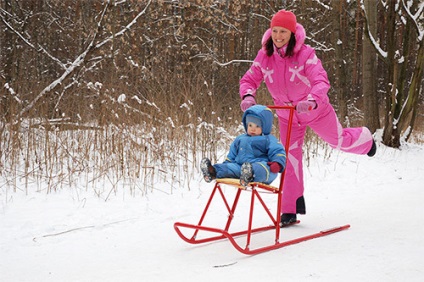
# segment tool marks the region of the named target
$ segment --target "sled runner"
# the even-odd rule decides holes
[[[308,235],[280,242],[280,228],[281,206],[285,170],[281,173],[279,187],[257,182],[252,182],[246,187],[240,185],[239,179],[217,179],[198,223],[196,224],[191,224],[179,222],[174,223],[174,228],[179,236],[185,241],[192,244],[200,244],[224,239],[228,239],[233,246],[239,251],[244,254],[253,255],[295,244],[308,240],[332,234],[349,228],[351,225],[345,225],[321,231]],[[235,232],[229,231],[242,193],[250,193],[250,203],[248,213],[247,229]],[[220,197],[228,215],[224,228],[220,228],[209,226],[203,223],[211,207],[213,201],[216,197]],[[275,234],[268,245],[251,248],[252,239],[252,235],[262,232],[273,230]],[[289,155],[290,134],[294,111],[294,106],[268,106],[268,108],[279,110],[289,110],[289,119],[287,131],[287,137],[285,141],[286,156]],[[267,225],[257,227],[253,227],[254,212],[256,205],[263,208],[262,213],[271,220]],[[273,215],[265,200],[263,195],[270,195],[277,195],[277,206]],[[236,192],[231,205],[224,190],[225,186],[231,186],[236,188]],[[191,236],[186,236],[187,230],[195,231]],[[245,237],[245,244],[238,243]],[[300,223],[298,221],[294,224]]]

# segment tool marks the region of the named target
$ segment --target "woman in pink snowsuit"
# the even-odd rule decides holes
[[[349,128],[342,128],[327,94],[330,87],[327,74],[315,53],[314,49],[304,43],[306,35],[303,26],[296,22],[296,16],[290,11],[280,10],[272,18],[270,27],[262,37],[262,46],[250,68],[240,81],[241,108],[244,111],[251,106],[256,104],[255,97],[260,84],[264,81],[276,105],[292,105],[296,107],[293,123],[283,191],[281,225],[285,226],[296,221],[296,214],[305,214],[304,190],[302,160],[302,148],[307,125],[334,149],[357,154],[367,154],[372,157],[376,151],[376,146],[371,133],[367,127]],[[286,139],[286,130],[288,123],[288,111],[279,110],[277,114],[279,119],[281,141]]]

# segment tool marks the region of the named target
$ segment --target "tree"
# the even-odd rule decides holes
[[[377,87],[375,72],[376,74],[376,54],[370,41],[365,39],[363,42],[362,54],[363,58],[362,71],[362,80],[363,82],[362,91],[364,99],[364,118],[366,126],[374,133],[380,126],[378,102]],[[368,25],[371,32],[375,33],[377,29],[377,8],[378,2],[371,0],[364,0],[364,5],[367,11],[368,19]]]
[[[333,36],[332,40],[334,45],[335,51],[335,75],[336,77],[334,85],[336,90],[337,95],[338,107],[338,113],[340,121],[345,125],[349,124],[348,123],[348,108],[346,100],[347,82],[347,73],[345,55],[346,57],[346,46],[348,45],[348,41],[346,37],[346,31],[347,27],[346,22],[346,5],[345,1],[332,1],[332,8],[333,14],[332,16],[334,29],[332,35]]]
[[[46,86],[34,97],[29,98],[27,103],[23,106],[15,117],[15,121],[17,121],[35,107],[36,104],[61,85],[66,83],[65,89],[77,83],[79,78],[83,73],[91,70],[104,57],[90,57],[90,55],[96,55],[103,52],[102,49],[117,38],[122,37],[137,21],[140,17],[144,15],[152,0],[147,1],[144,9],[140,12],[125,26],[115,33],[105,34],[103,30],[108,30],[105,18],[107,13],[112,6],[109,0],[99,7],[99,12],[96,18],[93,22],[94,28],[89,31],[89,35],[84,40],[84,45],[81,51],[76,54],[74,58],[67,57],[63,58],[54,55],[56,41],[51,41],[37,42],[37,37],[32,38],[26,34],[23,30],[19,30],[19,22],[11,16],[14,15],[3,9],[0,9],[0,19],[7,28],[8,32],[6,36],[10,33],[12,33],[31,50],[43,55],[43,60],[36,68],[36,72],[46,72],[56,67],[58,71],[51,74],[53,77],[57,73],[57,77]],[[35,8],[44,9],[50,8],[50,3],[44,1],[39,8],[35,0],[29,3],[28,14],[31,15]],[[5,7],[11,7],[10,3],[6,0]],[[19,6],[16,10],[27,10]],[[46,48],[44,45],[55,42]],[[56,16],[53,10],[51,18]],[[22,22],[28,24],[27,20],[23,19]],[[65,1],[64,5],[71,4]],[[48,57],[49,63],[45,62]],[[40,26],[33,27],[40,29]],[[42,69],[48,66],[47,70]],[[51,14],[39,12],[41,14]],[[14,60],[19,60],[15,56]],[[10,80],[13,78],[6,78]],[[23,58],[24,60],[29,58]],[[88,66],[83,65],[88,64]]]
[[[385,28],[381,30],[384,34],[385,42],[379,42],[370,30],[368,19],[368,12],[363,4],[364,17],[367,22],[366,27],[366,35],[371,42],[378,54],[385,63],[387,67],[386,82],[386,104],[383,137],[383,143],[391,147],[398,148],[401,144],[401,133],[406,141],[411,134],[415,124],[416,114],[418,107],[419,95],[423,87],[423,43],[424,31],[422,27],[424,4],[423,2],[409,1],[400,0],[382,2],[382,11],[385,16]]]

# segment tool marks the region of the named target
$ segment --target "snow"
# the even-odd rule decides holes
[[[389,148],[379,144],[376,156],[372,158],[333,151],[328,157],[321,152],[311,159],[309,167],[305,168],[307,215],[299,216],[301,224],[282,229],[281,238],[299,237],[340,225],[351,224],[350,229],[324,237],[253,256],[241,255],[227,240],[193,246],[180,239],[172,227],[175,222],[197,223],[213,185],[202,181],[199,174],[188,188],[171,189],[169,183],[157,183],[154,189],[143,196],[132,196],[120,190],[106,201],[92,191],[75,188],[63,189],[47,194],[30,188],[27,194],[6,190],[4,183],[0,183],[0,281],[409,281],[421,281],[424,276],[424,245],[423,241],[424,221],[424,165],[424,145],[405,143],[400,150]],[[221,209],[211,210],[211,221],[216,222],[227,214]],[[273,232],[266,232],[258,235],[261,242],[273,238]],[[240,205],[245,208],[249,202],[247,196],[242,195]],[[231,194],[235,191],[231,186],[224,191]],[[267,200],[275,204],[275,198],[270,196]],[[114,189],[106,186],[105,191]]]

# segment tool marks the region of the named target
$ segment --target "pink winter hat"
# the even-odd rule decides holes
[[[294,33],[295,33],[296,29],[296,17],[292,12],[284,10],[280,10],[273,16],[271,22],[270,26],[272,29],[275,25],[276,26],[282,27],[287,29]]]

